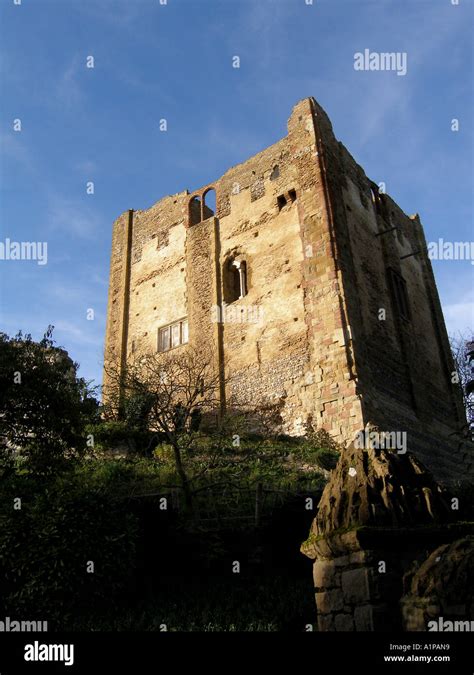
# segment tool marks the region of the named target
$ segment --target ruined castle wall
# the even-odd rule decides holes
[[[306,325],[308,330],[308,344],[310,351],[310,368],[312,380],[305,392],[307,405],[311,408],[314,426],[328,430],[338,441],[345,442],[351,440],[362,423],[362,413],[356,385],[351,335],[342,283],[342,272],[337,263],[337,246],[326,175],[327,169],[312,100],[306,99],[295,106],[288,124],[288,140],[299,187],[298,208],[300,223],[300,233],[304,254],[302,269]]]
[[[217,305],[219,300],[218,279],[218,270],[216,258],[218,247],[218,221],[213,216],[186,230],[186,251],[187,273],[186,282],[187,286],[189,333],[190,344],[193,348],[206,354],[206,358],[213,360],[215,370],[220,370],[218,324],[212,321],[211,308]]]
[[[446,332],[421,226],[417,217],[410,218],[386,195],[374,196],[370,190],[376,188],[342,145],[336,142],[328,121],[322,131],[326,157],[330,166],[329,181],[335,216],[338,247],[338,264],[343,271],[343,284],[353,340],[355,368],[364,410],[364,423],[370,421],[385,430],[405,430],[408,434],[408,450],[412,449],[435,471],[444,475],[457,473],[459,462],[464,460],[465,451],[452,435],[460,423],[459,400],[450,380],[453,368],[446,337]],[[394,269],[405,279],[411,318],[407,322],[398,316],[389,284],[388,268]]]
[[[128,357],[137,352],[157,352],[158,328],[187,315],[185,240],[186,235],[185,218],[187,202],[186,192],[162,200],[146,211],[137,211],[134,215],[134,228],[130,288],[129,331],[127,347]]]
[[[141,352],[157,350],[158,328],[187,315],[185,240],[185,223],[188,199],[186,191],[179,194],[162,199],[149,209],[121,215],[114,224],[109,289],[109,295],[105,349],[105,360],[128,360]],[[104,376],[104,388],[108,387],[106,370]]]
[[[183,192],[160,200],[150,209],[120,216],[114,224],[106,337],[106,358],[122,362],[140,351],[156,352],[159,327],[188,316],[190,346],[213,350],[216,367],[227,382],[226,399],[236,397],[255,406],[271,401],[282,402],[286,431],[301,434],[307,421],[330,432],[338,441],[347,442],[370,421],[383,430],[409,431],[408,446],[439,474],[452,475],[468,460],[466,449],[453,433],[463,422],[462,402],[450,381],[453,366],[437,291],[419,218],[406,216],[389,197],[371,191],[376,188],[334,135],[327,115],[313,99],[304,99],[295,106],[288,122],[287,136],[194,193]],[[247,263],[248,294],[226,307],[223,324],[217,324],[216,306],[222,307],[226,282],[223,274],[227,262],[236,256]],[[396,313],[387,273],[391,267],[406,280],[410,311],[409,322]],[[201,198],[211,186],[217,192],[216,218],[206,206],[189,203],[195,195]]]
[[[361,408],[351,370],[352,361],[350,331],[346,321],[340,274],[334,264],[333,240],[321,167],[319,159],[311,104],[306,100],[294,109],[290,120],[288,137],[230,171],[214,184],[217,194],[219,225],[220,270],[229,256],[241,255],[248,264],[248,295],[230,306],[232,312],[249,307],[258,307],[258,322],[226,322],[222,324],[225,376],[230,379],[228,398],[235,396],[254,405],[273,400],[284,400],[283,415],[287,430],[293,433],[302,433],[308,419],[318,428],[324,427],[339,441],[351,440],[362,423]],[[280,196],[285,197],[286,205],[277,202]]]
[[[225,359],[225,376],[229,379],[228,392],[229,401],[233,399],[254,405],[284,400],[283,414],[288,430],[297,433],[303,431],[305,378],[309,372],[307,334],[304,312],[304,291],[302,287],[302,273],[303,249],[299,235],[300,227],[297,203],[299,186],[286,141],[284,139],[246,162],[228,171],[216,185],[219,205],[223,207],[219,213],[220,269],[224,269],[229,257],[240,256],[247,262],[248,294],[227,307],[226,315],[230,320],[224,321],[222,328]],[[278,196],[284,196],[287,202],[282,208],[278,204]],[[293,201],[289,193],[294,190]]]
[[[105,345],[104,388],[107,388],[111,376],[109,369],[120,363],[122,359],[124,329],[126,321],[126,300],[124,291],[126,278],[128,271],[127,260],[129,215],[128,211],[117,218],[113,226],[110,265]]]

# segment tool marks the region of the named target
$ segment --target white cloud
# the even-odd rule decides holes
[[[79,172],[89,177],[93,175],[97,171],[98,167],[96,162],[88,159],[77,161],[74,168]]]
[[[79,55],[75,55],[71,62],[59,78],[56,87],[56,96],[62,105],[69,107],[77,106],[83,98],[83,93],[77,79],[79,73],[80,63]],[[85,69],[85,59],[83,66]]]
[[[36,176],[38,173],[30,151],[25,143],[21,133],[12,131],[0,134],[0,146],[2,157],[2,164],[5,157],[12,160],[20,165],[30,173]]]
[[[68,234],[72,234],[82,239],[90,240],[95,238],[98,232],[103,232],[103,226],[102,219],[92,207],[84,205],[80,200],[67,199],[59,196],[50,196],[50,205],[46,221],[50,230],[57,232],[58,230]]]
[[[94,326],[94,322],[84,320],[89,329],[84,328],[78,324],[65,320],[60,320],[55,322],[55,334],[59,343],[61,343],[61,334],[63,334],[67,337],[68,342],[98,346],[103,346],[103,337],[101,330],[98,336]],[[59,334],[56,336],[56,332]]]

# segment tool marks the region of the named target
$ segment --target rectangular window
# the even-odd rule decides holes
[[[402,276],[390,267],[388,271],[389,275],[390,285],[392,294],[397,312],[400,317],[405,320],[410,320],[411,317],[410,312],[406,282]]]
[[[170,347],[170,327],[166,327],[159,330],[159,351],[164,352],[162,351],[167,351]]]
[[[180,345],[188,342],[188,322],[186,318],[167,326],[160,328],[158,334],[158,351],[163,352],[167,351]]]
[[[277,197],[278,210],[279,209],[280,211],[286,206],[287,202],[286,197],[283,195],[281,195]]]
[[[175,347],[179,345],[181,341],[181,337],[180,333],[181,331],[181,327],[180,323],[176,323],[171,326],[171,348]]]
[[[182,337],[181,341],[183,344],[188,342],[188,322],[187,320],[183,320],[181,324],[182,333]]]

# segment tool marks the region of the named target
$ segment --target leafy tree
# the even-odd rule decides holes
[[[49,326],[41,342],[35,342],[29,334],[23,335],[20,331],[14,338],[0,332],[0,450],[6,462],[16,454],[25,458],[36,472],[45,473],[59,466],[62,459],[83,454],[86,448],[85,425],[98,415],[98,403],[90,386],[84,379],[77,376],[78,365],[72,361],[65,350],[56,346],[52,337],[53,327]]]

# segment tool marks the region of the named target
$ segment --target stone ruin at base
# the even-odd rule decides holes
[[[414,456],[373,449],[362,450],[353,446],[344,450],[325,488],[308,539],[302,546],[302,552],[313,560],[313,575],[316,598],[318,631],[352,631],[429,630],[432,621],[472,621],[474,617],[474,523],[456,522],[450,494],[433,477]]]

